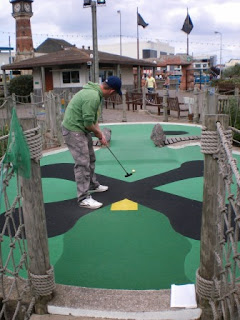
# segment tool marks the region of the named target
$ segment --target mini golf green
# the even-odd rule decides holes
[[[43,190],[49,239],[50,259],[55,271],[55,279],[57,283],[84,287],[118,289],[163,289],[170,288],[171,284],[195,283],[195,272],[199,265],[200,231],[203,182],[203,156],[198,145],[178,148],[168,147],[159,148],[155,147],[150,137],[154,124],[141,124],[103,125],[112,130],[110,147],[129,173],[133,168],[137,172],[125,179],[125,173],[107,148],[102,148],[96,151],[96,171],[100,183],[109,185],[109,191],[93,195],[98,200],[104,203],[103,207],[97,210],[90,210],[78,207],[76,203],[76,187],[73,175],[73,160],[68,150],[44,156],[41,160]],[[201,128],[197,126],[161,124],[167,136],[192,136],[201,134]]]

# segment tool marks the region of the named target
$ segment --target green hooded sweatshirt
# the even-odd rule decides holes
[[[75,94],[67,106],[62,125],[68,130],[77,132],[81,131],[86,132],[90,132],[85,128],[97,122],[99,114],[101,102],[103,97],[99,84],[94,83],[89,81],[79,92]]]

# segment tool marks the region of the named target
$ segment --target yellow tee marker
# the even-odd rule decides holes
[[[119,201],[112,204],[111,207],[111,211],[137,211],[138,209],[138,203],[132,201],[127,199],[126,199]]]

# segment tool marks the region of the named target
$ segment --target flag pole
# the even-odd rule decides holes
[[[139,59],[139,36],[138,21],[138,6],[137,8],[137,59]]]

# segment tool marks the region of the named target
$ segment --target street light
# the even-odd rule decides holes
[[[222,33],[218,31],[213,32],[216,34],[219,34],[220,36],[220,77],[221,79],[221,75],[222,63]]]
[[[121,12],[119,9],[117,12],[120,16],[120,54],[122,57],[122,39],[121,24]]]
[[[92,17],[92,28],[93,48],[93,82],[99,83],[99,67],[98,48],[97,29],[97,24],[96,3],[99,5],[105,5],[107,1],[103,0],[97,0],[97,2],[92,0],[84,0],[83,3],[83,7],[90,7],[91,5]]]

